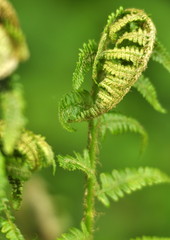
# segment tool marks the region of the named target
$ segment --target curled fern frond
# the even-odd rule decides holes
[[[94,59],[97,49],[97,45],[95,41],[93,40],[89,40],[88,43],[84,43],[82,49],[80,49],[79,58],[77,63],[76,68],[73,74],[73,80],[72,78],[73,84],[73,89],[76,90],[80,89],[81,86],[84,81],[84,77],[86,73],[90,70],[94,61]]]
[[[142,237],[132,238],[129,240],[170,240],[170,238],[166,237],[160,237],[152,236],[154,237],[148,236],[144,236]]]
[[[14,222],[14,217],[12,216],[11,215],[10,211],[7,205],[8,201],[6,200],[5,202],[4,199],[2,203],[3,207],[3,211],[5,215],[5,218],[1,217],[0,218],[0,229],[3,234],[5,234],[6,238],[10,240],[24,240],[24,238],[20,231],[17,227]]]
[[[4,132],[2,141],[3,141],[4,152],[7,154],[12,154],[16,142],[19,138],[24,126],[25,126],[26,120],[23,114],[23,112],[25,105],[25,101],[24,103],[22,88],[20,84],[16,82],[12,81],[11,86],[9,86],[9,88],[2,91],[0,95],[1,97],[2,117],[5,123],[4,128]]]
[[[23,181],[25,181],[29,179],[33,172],[40,169],[44,167],[53,166],[55,172],[55,164],[53,151],[42,136],[33,134],[32,132],[27,130],[23,130],[21,135],[15,145],[14,150],[12,155],[8,155],[3,153],[6,160],[5,167],[6,171],[6,175],[7,175],[12,188],[13,200],[13,204],[14,208],[18,208],[21,198]],[[4,134],[5,123],[0,120],[0,140],[1,144]],[[1,172],[2,177],[3,176],[3,172]]]
[[[154,50],[152,54],[152,59],[157,62],[163,65],[165,68],[166,69],[170,72],[170,55],[163,45],[160,42],[156,41],[155,43]]]
[[[94,177],[94,172],[91,165],[90,158],[88,150],[84,150],[83,155],[82,155],[78,153],[74,152],[75,157],[73,157],[69,155],[64,156],[58,155],[58,160],[60,167],[61,167],[68,170],[72,171],[76,170],[80,170],[82,171],[90,177]]]
[[[74,228],[70,229],[70,232],[68,233],[63,234],[60,238],[56,239],[59,240],[88,240],[90,236],[89,232],[88,232],[86,227],[84,223],[82,221],[81,226],[81,230]]]
[[[98,84],[98,90],[95,102],[93,106],[89,110],[85,110],[78,118],[85,119],[92,117],[96,117],[108,111],[117,105],[127,93],[140,76],[145,69],[147,65],[149,59],[152,52],[155,40],[155,29],[154,25],[151,20],[142,10],[134,9],[127,9],[121,12],[113,21],[109,22],[104,30],[104,34],[105,38],[101,37],[101,44],[99,41],[99,53],[97,52],[93,67],[93,73],[103,73],[103,77]],[[144,41],[141,42],[141,38],[137,39],[136,36],[137,36],[136,31],[141,31],[144,37]],[[132,36],[134,32],[134,38],[130,39],[128,35],[126,39],[125,33],[129,32],[130,32]],[[99,78],[99,74],[93,74],[94,80]],[[135,24],[135,28],[133,27]]]
[[[170,177],[164,173],[157,169],[147,167],[143,168],[141,167],[138,169],[128,169],[128,168],[123,171],[114,170],[113,169],[112,174],[108,174],[102,173],[100,176],[100,178],[102,185],[101,189],[98,191],[97,196],[100,201],[106,206],[109,206],[109,201],[107,196],[109,196],[112,200],[117,201],[121,198],[124,197],[125,194],[129,194],[137,190],[139,190],[146,186],[149,186],[157,184],[166,183],[170,183]]]
[[[123,133],[128,131],[140,134],[142,138],[142,147],[144,148],[146,145],[148,140],[148,136],[147,133],[141,124],[136,120],[132,118],[125,116],[121,114],[113,113],[105,113],[105,114],[101,116],[101,126],[100,130],[103,137],[108,129],[114,135]]]
[[[28,165],[30,171],[34,171],[51,165],[55,168],[54,154],[53,153],[51,148],[45,141],[44,137],[39,136],[41,135],[36,135],[31,132],[32,131],[25,130],[20,137],[15,147],[13,156],[17,158],[21,158],[23,162],[23,165],[27,164],[27,167]],[[12,167],[11,165],[11,169],[12,171]]]
[[[142,95],[151,105],[154,109],[162,113],[165,113],[166,111],[161,105],[158,100],[156,91],[154,87],[150,81],[149,78],[146,77],[142,75],[134,85],[133,87],[135,87]]]
[[[28,50],[24,36],[20,28],[18,19],[15,11],[12,6],[8,1],[4,0],[0,0],[0,22],[1,20],[0,33],[1,44],[0,51],[0,79],[6,78],[8,76],[17,68],[19,62],[27,59],[29,55]]]
[[[109,16],[107,24],[103,32],[99,43],[92,68],[92,77],[95,83],[95,97],[94,101],[89,108],[83,108],[73,112],[71,111],[69,117],[64,119],[68,122],[85,121],[99,116],[110,110],[118,104],[129,91],[130,89],[139,78],[146,67],[152,53],[155,41],[155,35],[156,31],[153,23],[150,18],[146,15],[144,11],[136,9],[124,9],[121,7],[116,13]],[[74,106],[80,103],[74,102]]]

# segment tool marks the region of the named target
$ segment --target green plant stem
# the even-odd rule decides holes
[[[87,229],[90,234],[90,239],[88,240],[93,240],[94,225],[95,215],[95,196],[96,184],[95,180],[96,176],[96,166],[98,151],[98,126],[97,121],[92,120],[90,121],[89,122],[89,126],[88,141],[89,157],[90,155],[91,166],[94,172],[94,177],[88,178],[86,180],[85,199],[85,209],[84,216],[85,222]]]

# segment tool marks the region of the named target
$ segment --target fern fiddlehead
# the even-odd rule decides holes
[[[75,112],[67,114],[67,111],[69,111],[67,97],[62,100],[60,111],[61,120],[69,122],[90,120],[91,119],[99,116],[115,107],[129,91],[130,89],[139,78],[146,67],[154,47],[156,30],[152,20],[146,15],[144,11],[136,9],[126,9],[120,8],[116,13],[109,16],[107,24],[103,32],[97,49],[91,45],[91,53],[96,52],[93,62],[92,71],[92,78],[94,81],[95,95],[94,102],[90,107],[86,104],[84,108],[78,108],[79,104],[77,101],[78,95],[84,95],[84,92],[80,88],[80,79],[77,77],[77,87],[74,88],[75,90],[79,89],[79,92],[73,92],[71,97],[76,107],[77,113]],[[75,82],[75,73],[73,79],[74,86],[76,86]],[[69,115],[69,117],[65,116]]]
[[[93,79],[97,81],[98,76],[96,71],[102,67],[102,73],[103,77],[98,84],[99,89],[98,90],[94,106],[90,109],[81,113],[82,119],[83,116],[88,118],[92,116],[95,117],[100,115],[108,111],[118,104],[129,90],[133,84],[137,81],[141,74],[145,69],[153,49],[155,38],[155,29],[154,25],[151,20],[143,11],[135,9],[128,9],[124,11],[119,13],[115,19],[115,16],[111,16],[106,27],[104,31],[104,40],[102,36],[99,46],[94,62],[93,75]],[[109,47],[112,43],[112,48]],[[98,65],[102,65],[101,67]]]

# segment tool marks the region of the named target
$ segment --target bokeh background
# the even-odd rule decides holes
[[[67,133],[61,126],[58,119],[58,102],[63,95],[71,90],[71,80],[78,54],[78,49],[89,39],[99,39],[108,15],[120,6],[140,8],[150,14],[157,28],[158,37],[170,52],[170,0],[164,0],[77,0],[31,0],[27,1],[19,0],[11,0],[18,13],[23,30],[26,35],[31,54],[29,61],[21,65],[17,72],[20,74],[25,93],[25,98],[27,103],[26,114],[28,121],[27,127],[35,132],[44,135],[53,148],[55,154],[72,154],[73,150],[81,152],[86,147],[87,137],[87,123],[81,123],[77,125],[77,133]],[[144,125],[150,136],[147,150],[142,157],[139,156],[140,144],[140,137],[130,133],[125,135],[115,136],[108,134],[105,138],[101,148],[101,164],[98,171],[111,172],[113,168],[120,169],[127,167],[152,166],[157,167],[170,174],[170,75],[163,67],[156,63],[150,62],[146,73],[152,80],[157,89],[159,98],[164,107],[169,111],[166,115],[155,112],[135,90],[131,91],[117,107],[120,112],[136,118]],[[26,187],[24,201],[22,209],[17,215],[17,222],[28,239],[37,235],[43,240],[51,240],[55,234],[59,234],[71,227],[79,227],[83,212],[82,204],[84,185],[84,176],[79,172],[67,172],[57,166],[57,172],[53,177],[51,169],[43,170],[28,183]],[[112,203],[110,209],[105,209],[101,204],[97,203],[98,214],[95,240],[129,239],[129,238],[143,235],[170,236],[170,185],[161,185],[139,191],[121,200],[117,203]]]

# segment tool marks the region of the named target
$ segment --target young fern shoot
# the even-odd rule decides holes
[[[139,92],[154,109],[162,113],[166,112],[159,102],[155,88],[149,79],[143,73],[148,65],[148,61],[152,59],[162,64],[168,71],[170,68],[170,56],[156,38],[156,29],[151,19],[143,10],[135,9],[123,9],[121,6],[117,11],[109,16],[100,40],[98,44],[92,39],[80,49],[79,58],[75,71],[73,74],[73,90],[62,98],[59,107],[59,118],[64,128],[69,131],[74,131],[70,123],[84,121],[88,121],[88,149],[85,149],[83,155],[75,152],[75,156],[58,156],[59,165],[65,169],[72,171],[77,170],[81,170],[86,176],[86,187],[84,197],[84,214],[80,230],[73,229],[68,233],[61,236],[60,240],[94,240],[96,210],[95,205],[96,198],[106,206],[110,204],[108,197],[116,201],[128,194],[147,186],[164,183],[170,183],[170,177],[158,169],[148,167],[136,169],[127,169],[119,171],[114,169],[111,174],[105,173],[100,173],[100,182],[98,182],[98,177],[96,169],[99,156],[99,144],[108,129],[113,134],[117,134],[129,131],[139,133],[142,137],[144,146],[147,141],[147,134],[144,128],[137,120],[112,111],[128,92],[133,86]],[[85,75],[91,69],[93,82],[92,88],[90,92],[82,88]],[[143,239],[162,239],[160,238],[143,237]]]

